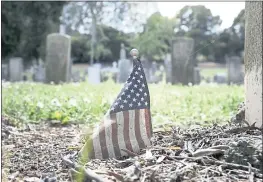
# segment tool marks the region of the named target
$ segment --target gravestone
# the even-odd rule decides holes
[[[201,81],[200,70],[198,67],[195,67],[194,70],[194,84],[200,84]]]
[[[143,55],[140,60],[141,60],[142,66],[144,70],[146,79],[149,83],[150,81],[150,63],[148,59],[146,59]]]
[[[10,81],[13,82],[22,81],[23,79],[23,59],[19,57],[14,57],[9,60],[9,71]]]
[[[242,84],[244,80],[244,77],[242,71],[242,67],[241,58],[237,56],[234,56],[230,57],[226,57],[227,65],[228,79],[227,77],[228,81],[228,84]]]
[[[71,71],[70,70],[70,59],[71,45],[71,41],[70,36],[56,33],[54,33],[47,36],[47,41],[46,62],[46,82],[48,83],[53,82],[57,84],[61,82],[68,82],[69,80]]]
[[[172,65],[171,60],[172,62],[171,55],[172,54],[167,54],[164,61],[165,63],[165,71],[166,79],[166,83],[171,83],[172,81]]]
[[[76,71],[72,73],[71,80],[74,82],[79,82],[81,80],[80,71]]]
[[[120,57],[120,59],[118,63],[119,74],[118,75],[118,82],[121,83],[125,83],[128,78],[132,69],[132,62],[128,59],[126,57],[126,53],[125,49],[124,44],[121,44]]]
[[[259,2],[245,2],[245,9],[246,13],[245,18],[246,25],[245,44],[245,93],[245,119],[251,126],[254,122],[256,127],[262,127],[262,63],[263,51],[262,53],[263,47],[262,48],[263,33],[262,31],[263,27],[262,23],[263,21],[263,2],[257,1]]]
[[[1,64],[1,76],[2,80],[3,80],[7,81],[8,79],[8,65],[6,64]]]
[[[227,75],[224,73],[218,73],[214,75],[213,80],[215,83],[219,84],[223,84],[227,83]]]
[[[88,82],[92,84],[99,84],[101,81],[101,64],[97,63],[95,64],[91,65],[93,66],[88,67]]]
[[[188,85],[188,83],[193,83],[194,81],[194,61],[193,57],[194,49],[194,41],[192,38],[180,37],[174,39],[172,45],[172,84],[180,83],[184,85]]]
[[[153,62],[150,69],[150,78],[149,82],[152,83],[152,82],[156,83],[157,82],[157,78],[156,73],[158,69],[157,66],[156,62]]]
[[[45,82],[46,76],[46,72],[45,68],[46,69],[44,65],[39,65],[34,68],[33,80],[36,82]]]

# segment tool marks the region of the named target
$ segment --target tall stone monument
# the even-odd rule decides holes
[[[262,24],[263,20],[263,2],[258,1],[256,2],[246,2],[245,7],[246,14],[245,17],[246,26],[245,37],[245,95],[246,99],[245,100],[246,109],[245,110],[245,118],[247,122],[251,125],[256,122],[255,126],[262,127],[262,64],[263,52],[262,54],[263,26]]]
[[[13,82],[22,81],[23,79],[23,59],[19,57],[14,57],[9,60],[9,71],[10,81]]]
[[[118,80],[119,83],[125,83],[128,78],[130,74],[132,67],[132,62],[128,59],[126,57],[126,53],[124,44],[122,42],[121,46],[120,55],[120,59],[118,63],[118,67],[119,71]]]
[[[171,60],[172,62],[171,54],[167,54],[164,61],[165,65],[165,69],[166,81],[167,83],[171,83],[172,79],[172,65]]]
[[[70,72],[71,74],[70,67],[70,61],[71,45],[71,41],[70,36],[58,33],[48,34],[47,39],[46,60],[46,82],[48,83],[53,82],[57,84],[61,82],[68,82],[70,79]]]
[[[175,38],[172,43],[172,84],[180,83],[184,85],[186,85],[191,82],[192,83],[194,83],[194,61],[193,57],[194,49],[194,40],[190,38],[182,37],[178,37],[180,38]]]
[[[241,58],[237,56],[233,56],[229,57],[226,57],[227,66],[228,80],[228,84],[242,84],[244,80],[244,76],[242,71],[242,67]]]

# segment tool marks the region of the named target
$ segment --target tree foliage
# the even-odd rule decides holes
[[[1,21],[2,28],[2,33],[1,37],[2,43],[2,57],[14,56],[18,56],[23,57],[26,61],[33,58],[37,59],[41,57],[44,57],[45,51],[46,38],[47,34],[58,31],[59,19],[64,2],[48,2],[30,1],[26,2],[12,1],[2,1],[2,23]]]
[[[170,41],[174,35],[173,29],[175,21],[166,17],[164,17],[158,12],[150,16],[145,23],[143,32],[136,36],[132,43],[133,46],[138,48],[140,50],[140,54],[144,55],[147,58],[151,60],[162,60],[165,54],[171,51],[171,41]]]

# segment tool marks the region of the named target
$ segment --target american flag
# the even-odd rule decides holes
[[[121,91],[102,120],[98,127],[94,130],[91,138],[89,142],[88,158],[92,159],[93,158],[99,159],[116,158],[128,155],[127,153],[121,149],[125,149],[135,153],[139,153],[140,149],[145,148],[151,144],[152,128],[151,120],[150,103],[150,97],[147,82],[141,62],[138,58],[133,58],[133,69],[130,75]]]

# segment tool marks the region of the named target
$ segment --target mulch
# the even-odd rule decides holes
[[[228,124],[223,126],[199,127],[184,129],[177,127],[173,127],[168,131],[155,131],[152,141],[153,145],[147,149],[142,150],[140,154],[135,154],[127,150],[129,157],[119,159],[99,160],[95,159],[83,164],[78,160],[76,153],[82,145],[83,139],[83,125],[54,126],[49,123],[44,123],[36,125],[28,124],[21,128],[14,127],[4,120],[2,120],[2,181],[37,181],[50,182],[61,181],[65,182],[74,180],[82,170],[85,181],[175,181],[251,181],[262,181],[262,131],[254,127],[239,126],[232,124]]]

